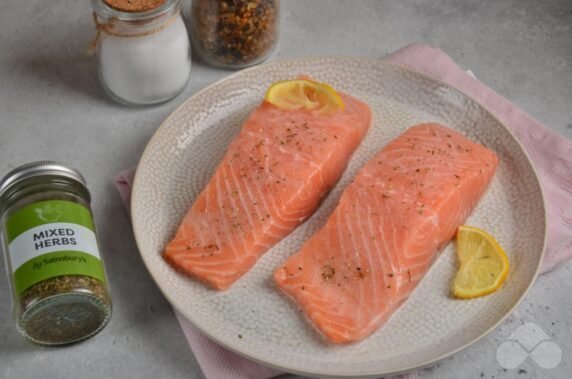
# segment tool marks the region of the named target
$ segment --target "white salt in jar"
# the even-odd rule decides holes
[[[133,105],[149,105],[168,101],[183,91],[189,79],[191,67],[189,36],[180,13],[181,0],[92,0],[97,31],[97,35],[92,45],[92,50],[96,51],[98,57],[100,81],[112,97],[119,101]]]

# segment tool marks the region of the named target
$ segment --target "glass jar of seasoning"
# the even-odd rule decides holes
[[[208,63],[218,67],[235,68],[241,68],[257,64],[269,57],[277,44],[279,28],[279,0],[192,0],[190,19],[191,37],[193,45],[198,54]]]
[[[182,92],[189,81],[191,66],[189,37],[180,12],[181,0],[92,0],[97,35],[87,53],[97,53],[100,81],[111,96],[120,102],[132,105],[148,105],[160,103],[170,100]]]
[[[90,204],[90,197],[84,178],[78,171],[55,162],[46,161],[31,163],[17,168],[0,180],[0,220],[2,245],[13,298],[13,312],[18,330],[27,338],[42,345],[59,345],[80,341],[96,334],[108,323],[111,315],[111,302],[104,267],[100,254]]]

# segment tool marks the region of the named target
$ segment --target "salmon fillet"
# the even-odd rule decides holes
[[[300,250],[275,271],[274,278],[279,287],[296,302],[318,330],[328,340],[335,343],[346,343],[363,339],[379,328],[408,297],[425,275],[441,248],[451,240],[457,229],[470,214],[491,181],[498,163],[495,153],[452,130],[437,124],[422,124],[411,128],[391,142],[361,169],[353,182],[344,191],[338,205],[329,218],[326,225],[307,241]]]
[[[237,137],[233,140],[210,181],[200,194],[184,218],[173,240],[165,247],[164,258],[176,268],[198,279],[216,289],[226,289],[253,266],[259,257],[298,226],[314,212],[320,201],[340,177],[351,155],[365,136],[371,121],[371,112],[366,104],[345,94],[340,94],[345,105],[344,109],[328,115],[320,115],[308,110],[284,110],[264,101],[248,118]]]

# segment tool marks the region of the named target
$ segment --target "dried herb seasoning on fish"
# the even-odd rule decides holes
[[[366,104],[346,94],[339,93],[347,107],[328,114],[315,114],[321,109],[284,109],[266,99],[251,114],[244,123],[241,130],[229,146],[225,155],[211,179],[186,214],[175,236],[165,247],[164,257],[177,271],[182,271],[216,289],[222,290],[228,288],[252,267],[262,255],[297,227],[314,212],[328,191],[338,180],[352,154],[364,137],[371,124],[371,111]],[[323,279],[334,285],[339,277],[332,262],[331,269],[325,270]],[[338,139],[314,142],[311,137],[318,134],[325,135],[337,133]],[[284,135],[297,134],[286,149],[280,143]],[[298,276],[306,271],[306,264],[300,263],[293,273]],[[211,256],[207,245],[218,244],[219,249]],[[205,241],[199,246],[193,246],[192,241]],[[264,141],[264,148],[256,148],[260,141]],[[301,104],[305,103],[304,95],[300,97]],[[296,142],[300,143],[297,149],[293,147]]]
[[[387,145],[361,169],[344,191],[325,225],[303,244],[300,251],[290,256],[274,273],[275,283],[297,304],[326,339],[334,343],[348,343],[361,340],[380,328],[411,293],[429,269],[439,250],[452,238],[453,234],[469,215],[493,178],[499,159],[494,152],[439,124],[421,124],[410,128]],[[452,158],[446,161],[437,155],[427,155],[426,150],[445,149],[449,142],[471,148],[451,152]],[[389,173],[393,179],[390,199],[379,195],[390,186]],[[417,182],[420,176],[425,183],[422,201],[416,196],[422,183]],[[356,265],[344,265],[336,262],[347,262],[349,256]],[[331,285],[343,277],[342,287]],[[334,267],[335,272],[330,281],[325,280]],[[332,262],[330,270],[324,265],[325,261]],[[416,141],[416,148],[408,144],[409,140]],[[304,271],[296,270],[303,265]]]
[[[279,20],[279,0],[252,0],[248,1],[236,0],[193,0],[191,15],[191,34],[194,47],[203,59],[209,63],[218,66],[240,68],[258,63],[267,58],[275,47],[278,38]]]

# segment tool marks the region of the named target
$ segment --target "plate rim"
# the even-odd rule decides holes
[[[137,189],[140,185],[141,178],[139,166],[150,154],[151,147],[158,136],[167,126],[170,120],[183,108],[206,92],[226,81],[230,81],[247,72],[255,71],[265,67],[287,63],[306,62],[325,60],[351,60],[369,63],[373,65],[389,65],[396,69],[414,74],[430,80],[446,88],[452,89],[475,103],[507,131],[523,153],[533,173],[534,179],[539,187],[544,221],[542,248],[539,261],[531,280],[521,295],[507,312],[498,319],[494,324],[479,335],[461,346],[437,357],[402,369],[382,372],[376,371],[364,372],[357,375],[351,373],[338,375],[333,375],[329,372],[313,371],[307,371],[267,361],[246,351],[238,350],[213,336],[183,310],[179,309],[155,276],[145,255],[141,253],[141,249],[133,215],[131,214],[132,229],[137,248],[147,270],[160,291],[174,309],[182,315],[205,336],[225,348],[243,357],[268,367],[300,375],[316,375],[329,378],[371,378],[381,375],[396,375],[420,369],[424,367],[431,366],[465,349],[479,341],[489,334],[511,315],[524,299],[536,281],[541,269],[545,254],[547,239],[547,223],[545,194],[537,171],[527,151],[512,131],[481,103],[460,89],[443,81],[438,78],[386,60],[386,58],[373,58],[365,56],[323,55],[319,56],[313,56],[279,59],[235,72],[211,83],[193,94],[170,113],[153,133],[145,146],[137,165],[133,183],[131,200],[129,205],[131,210],[137,198]]]

